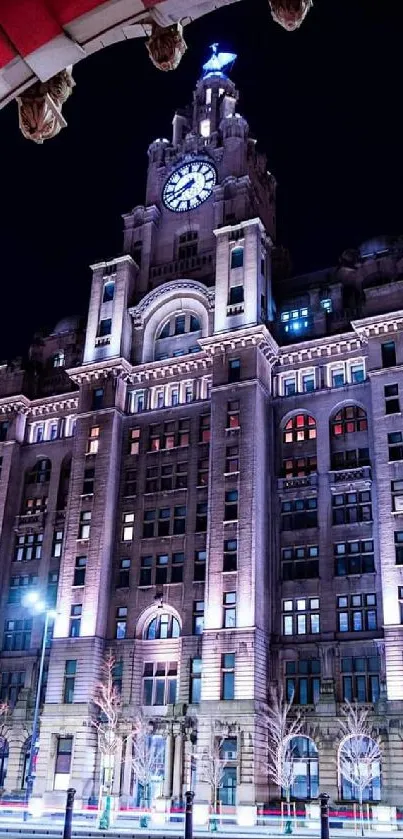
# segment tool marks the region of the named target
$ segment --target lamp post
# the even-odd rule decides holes
[[[56,612],[47,608],[46,604],[42,602],[36,592],[30,592],[24,599],[23,604],[28,607],[32,607],[36,614],[45,614],[45,619],[43,633],[39,671],[36,692],[33,723],[26,779],[26,785],[24,815],[24,821],[26,821],[28,816],[28,807],[33,788],[33,783],[34,779],[33,772],[34,760],[36,753],[36,743],[38,735],[38,730],[40,703],[44,666],[48,628],[50,620],[56,617]]]

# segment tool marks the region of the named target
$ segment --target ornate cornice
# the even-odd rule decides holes
[[[351,323],[353,328],[364,343],[370,338],[388,334],[403,329],[403,310],[400,310],[392,312],[352,321]]]
[[[212,363],[210,358],[203,352],[197,354],[193,354],[180,360],[176,358],[169,359],[165,361],[152,362],[137,366],[126,371],[121,375],[124,381],[131,384],[154,385],[159,384],[163,384],[165,380],[186,376],[186,374],[195,375],[205,375],[209,372]]]
[[[118,378],[131,371],[132,368],[129,362],[123,358],[116,358],[114,359],[108,359],[98,362],[93,362],[77,367],[71,368],[66,371],[72,381],[79,385],[96,381],[105,380],[109,378]]]
[[[323,359],[330,360],[333,358],[359,350],[361,351],[364,340],[358,335],[353,332],[324,337],[298,344],[284,346],[279,348],[279,353],[278,362],[280,366],[284,366],[300,364]]]
[[[230,350],[252,346],[257,347],[272,365],[277,359],[279,348],[274,338],[263,324],[254,326],[241,328],[237,331],[225,332],[221,332],[206,338],[200,338],[198,342],[202,347],[204,351],[212,356],[218,353],[224,353]]]
[[[215,300],[215,289],[209,288],[199,281],[185,279],[183,280],[173,280],[163,284],[148,293],[136,306],[129,308],[129,313],[133,319],[135,327],[139,328],[144,325],[144,316],[149,309],[153,308],[154,304],[162,298],[170,296],[172,293],[179,294],[184,291],[193,293],[204,298],[208,309],[213,311]]]
[[[34,417],[39,416],[45,416],[50,414],[68,411],[76,411],[78,408],[78,395],[70,395],[66,394],[55,397],[51,397],[41,400],[33,400],[30,405],[29,414]]]
[[[4,415],[10,413],[19,413],[24,414],[28,413],[31,402],[27,397],[22,394],[18,394],[20,395],[7,396],[0,399],[0,414]]]

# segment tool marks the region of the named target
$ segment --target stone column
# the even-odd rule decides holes
[[[167,799],[171,797],[172,791],[172,775],[173,753],[173,736],[171,732],[168,732],[165,738],[165,754],[164,777],[163,796]]]
[[[174,761],[173,784],[172,794],[174,799],[182,799],[182,734],[180,733],[175,735]]]
[[[129,734],[126,739],[126,744],[124,760],[123,782],[122,787],[122,794],[130,798],[131,792],[132,764],[132,734]]]
[[[113,794],[119,796],[120,792],[121,766],[122,761],[123,745],[122,740],[120,737],[117,742],[116,752],[114,756],[114,769],[112,789]]]

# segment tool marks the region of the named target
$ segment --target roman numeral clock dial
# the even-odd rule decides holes
[[[186,212],[196,208],[211,196],[213,188],[216,183],[216,170],[210,162],[205,160],[194,160],[183,164],[173,171],[168,178],[163,189],[162,197],[165,207],[174,212]]]

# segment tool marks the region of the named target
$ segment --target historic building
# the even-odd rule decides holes
[[[226,62],[215,49],[194,92],[192,106],[175,114],[171,139],[157,139],[150,145],[145,203],[125,215],[122,256],[94,265],[87,322],[63,319],[49,336],[35,339],[28,364],[0,367],[1,697],[12,711],[1,727],[0,784],[10,793],[23,788],[44,619],[26,608],[23,595],[34,590],[57,612],[49,637],[34,793],[55,804],[71,784],[84,803],[99,793],[100,758],[88,711],[105,651],[112,649],[116,660],[114,678],[122,693],[121,740],[115,763],[114,792],[135,805],[140,795],[133,777],[130,732],[140,710],[148,720],[159,758],[151,783],[154,806],[180,800],[195,773],[196,803],[208,802],[211,793],[197,771],[198,757],[218,740],[225,764],[220,795],[223,806],[244,806],[279,798],[268,782],[265,713],[269,683],[280,683],[304,712],[305,730],[298,742],[299,772],[292,791],[297,800],[315,799],[320,787],[338,801],[354,798],[354,789],[338,776],[336,757],[340,738],[337,718],[343,698],[370,704],[372,725],[382,740],[382,774],[365,793],[369,800],[402,805],[403,617],[403,375],[403,243],[384,238],[343,254],[337,267],[287,280],[285,253],[276,245],[275,181],[237,109],[238,92],[225,72]]]

